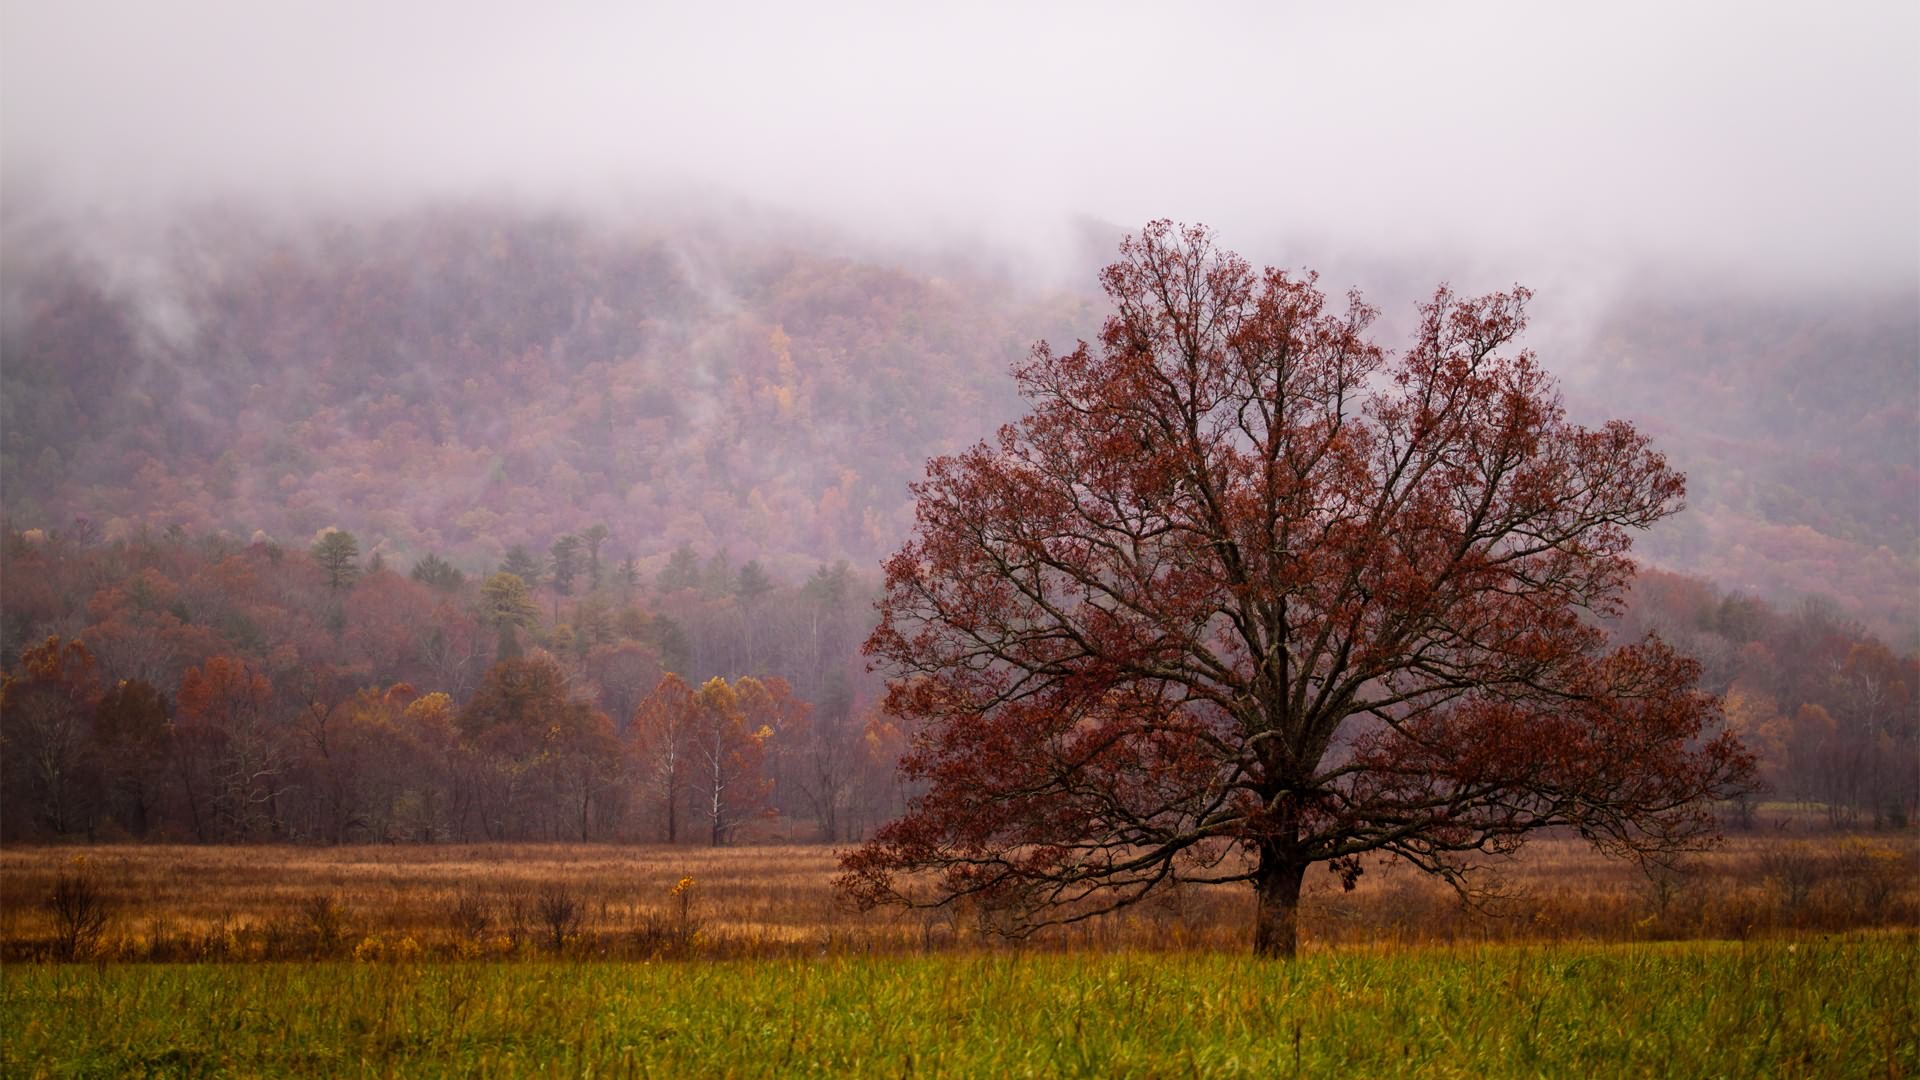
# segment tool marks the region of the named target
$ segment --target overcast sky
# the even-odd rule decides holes
[[[877,231],[1054,244],[1074,214],[1133,226],[1156,215],[1209,222],[1249,253],[1293,241],[1426,256],[1448,250],[1524,268],[1548,258],[1656,266],[1673,273],[1737,271],[1787,282],[1912,284],[1920,256],[1920,4],[1875,4],[983,4],[312,2],[5,2],[0,37],[0,159],[10,191],[55,190],[80,199],[406,200],[449,195],[575,199],[666,187],[722,191]]]

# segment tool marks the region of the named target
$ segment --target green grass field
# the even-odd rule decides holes
[[[1904,931],[1787,941],[1318,952],[1284,964],[1220,955],[991,954],[720,963],[316,963],[207,965],[12,965],[3,971],[4,1076],[446,1075],[497,1076],[1283,1076],[1287,1075],[1877,1077],[1920,1075],[1919,936]]]

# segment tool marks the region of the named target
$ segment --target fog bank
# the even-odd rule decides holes
[[[1909,287],[1916,275],[1920,14],[1912,5],[1617,4],[1597,13],[1526,4],[1376,5],[1358,13],[1289,5],[982,6],[709,4],[705,5],[187,2],[6,4],[0,46],[0,134],[8,195],[46,191],[89,207],[240,200],[335,209],[481,196],[599,206],[644,204],[665,194],[736,198],[820,218],[870,237],[946,246],[983,239],[1057,266],[1073,249],[1084,217],[1133,227],[1153,216],[1210,222],[1248,255],[1291,262],[1293,251],[1486,263],[1503,279],[1644,273],[1749,278],[1769,284]]]

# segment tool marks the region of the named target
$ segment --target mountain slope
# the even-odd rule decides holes
[[[927,457],[977,440],[1020,411],[1007,370],[1037,338],[1071,341],[1096,329],[1101,309],[1091,297],[1022,287],[993,272],[855,254],[799,230],[699,223],[614,228],[580,217],[475,207],[328,224],[201,216],[133,245],[10,216],[0,335],[0,482],[12,528],[59,528],[82,516],[110,535],[173,525],[304,543],[328,525],[354,530],[365,549],[408,560],[435,550],[474,570],[492,566],[516,542],[540,552],[555,535],[607,522],[614,554],[656,569],[679,544],[761,561],[790,575],[838,557],[869,564],[897,545],[912,520],[908,487]],[[1568,401],[1581,419],[1623,416],[1643,425],[1691,478],[1691,510],[1657,529],[1642,548],[1652,562],[1788,602],[1806,593],[1832,594],[1847,613],[1909,645],[1920,625],[1920,338],[1911,295],[1775,303],[1734,296],[1626,298],[1586,331],[1583,354],[1543,359],[1568,377]]]

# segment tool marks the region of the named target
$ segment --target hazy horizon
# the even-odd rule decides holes
[[[1177,20],[1143,4],[1022,12],[1011,5],[929,14],[870,4],[816,11],[746,3],[684,11],[604,5],[300,4],[8,3],[0,52],[0,143],[8,201],[46,200],[97,215],[222,204],[340,213],[479,199],[588,211],[679,202],[765,207],[897,247],[997,249],[1057,279],[1078,270],[1077,234],[1090,219],[1130,230],[1152,217],[1207,221],[1257,262],[1343,257],[1442,264],[1450,276],[1607,285],[1638,275],[1774,288],[1907,289],[1920,282],[1920,87],[1914,70],[1920,13],[1908,5],[1862,4],[1817,16],[1787,5],[1610,6],[1601,17],[1495,3],[1443,10],[1393,5],[1362,14],[1244,5],[1189,9]]]

